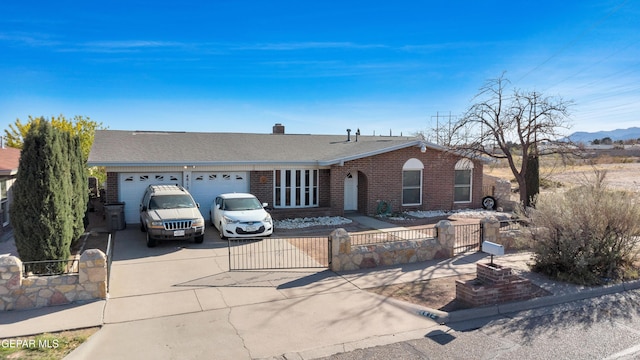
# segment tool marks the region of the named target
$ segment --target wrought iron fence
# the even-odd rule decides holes
[[[237,239],[229,240],[229,266],[230,270],[287,269],[298,268],[325,268],[329,266],[330,256],[330,249],[328,237],[305,237],[250,239]]]
[[[49,276],[65,274],[79,273],[79,258],[74,259],[66,260],[55,260],[33,261],[29,261],[23,262],[23,276],[28,277],[33,275],[42,276]]]
[[[405,230],[383,231],[375,231],[350,234],[351,245],[366,245],[383,243],[410,240],[417,240],[421,239],[434,238],[438,235],[435,227],[426,227],[424,228],[418,228]]]
[[[479,250],[482,239],[482,229],[481,224],[472,224],[454,225],[455,233],[455,238],[454,255],[474,250]]]
[[[111,237],[111,233],[109,233],[108,238],[106,251],[107,263],[107,285],[106,283],[107,290],[107,294],[109,291],[110,279],[112,258],[113,258],[113,245]]]
[[[367,245],[409,240],[417,240],[438,237],[436,227],[425,227],[405,230],[385,231],[373,231],[360,233],[350,234],[351,241],[351,245]],[[482,238],[482,231],[481,224],[472,224],[454,225],[455,233],[455,238],[454,255],[473,250],[479,250]],[[517,225],[506,224],[510,226],[515,226]]]

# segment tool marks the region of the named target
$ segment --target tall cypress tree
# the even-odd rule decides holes
[[[73,240],[79,239],[85,231],[85,217],[89,199],[87,175],[85,169],[85,160],[80,145],[80,141],[79,137],[65,132],[68,144],[68,156],[69,156],[71,180],[73,189],[72,194],[71,203],[73,215],[73,225],[74,233]]]
[[[25,137],[16,181],[13,188],[14,200],[11,209],[13,227],[17,250],[23,261],[49,260],[67,260],[70,253],[70,245],[73,235],[73,214],[71,208],[71,195],[73,190],[71,185],[70,164],[66,149],[68,145],[61,131],[52,127],[47,121],[41,121],[34,124]]]
[[[525,174],[525,179],[527,190],[527,201],[526,206],[535,206],[535,198],[539,193],[540,186],[539,169],[539,158],[537,153],[529,154],[526,160],[527,162],[527,170]]]

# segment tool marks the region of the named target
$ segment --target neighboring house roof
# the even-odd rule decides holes
[[[8,176],[17,174],[19,163],[21,150],[19,149],[7,147],[0,147],[0,175],[4,176]]]
[[[347,141],[347,135],[258,134],[242,133],[161,132],[109,130],[97,130],[88,162],[90,166],[160,166],[183,165],[224,165],[261,164],[281,164],[327,166],[409,147],[428,147],[440,150],[445,149],[437,145],[425,142],[419,138],[403,136],[359,136],[351,135],[351,141]]]

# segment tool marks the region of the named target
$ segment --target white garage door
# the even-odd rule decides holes
[[[200,209],[203,216],[206,220],[209,220],[209,210],[216,196],[223,193],[236,192],[249,192],[249,177],[247,172],[193,172],[190,192],[194,198],[200,205]]]
[[[119,173],[119,199],[125,203],[125,220],[128,224],[139,223],[139,206],[145,190],[150,185],[163,184],[167,185],[172,184],[182,185],[182,173],[179,172],[175,173]]]

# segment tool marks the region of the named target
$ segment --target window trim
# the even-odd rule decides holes
[[[464,159],[460,159],[456,164],[454,170],[454,190],[453,197],[454,203],[471,203],[473,198],[473,173],[474,165],[472,161],[466,158]],[[469,171],[469,184],[456,184],[455,181],[456,180],[455,171]],[[456,188],[469,188],[469,196],[467,200],[456,200]]]
[[[423,201],[423,185],[424,167],[423,163],[419,160],[415,158],[409,158],[404,164],[402,170],[402,181],[401,185],[402,189],[401,194],[401,198],[402,206],[417,206],[422,205]],[[409,171],[419,171],[419,177],[420,181],[418,186],[413,186],[405,187],[404,182],[404,178],[405,172]],[[419,203],[405,203],[404,194],[405,190],[409,190],[412,189],[419,189]]]
[[[274,208],[310,208],[319,206],[319,169],[295,169],[287,168],[285,169],[278,169],[273,171],[274,180],[273,183],[273,204]],[[310,173],[306,177],[306,171]]]

